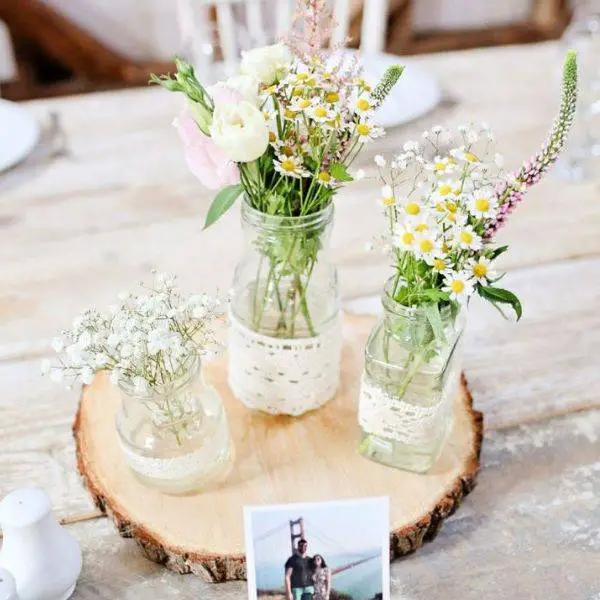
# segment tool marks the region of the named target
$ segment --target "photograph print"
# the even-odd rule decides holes
[[[367,498],[356,500],[249,507],[245,507],[245,529],[248,584],[248,599],[256,600],[389,600],[389,498]]]

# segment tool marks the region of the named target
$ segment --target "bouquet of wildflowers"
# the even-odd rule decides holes
[[[285,42],[249,51],[242,58],[240,74],[208,89],[196,78],[193,67],[178,59],[176,75],[151,79],[171,91],[184,93],[188,106],[175,122],[185,146],[188,165],[206,187],[219,190],[206,215],[205,228],[213,223],[228,210],[242,194],[250,207],[264,215],[293,219],[318,213],[330,205],[336,192],[353,179],[350,167],[365,144],[383,135],[383,130],[372,123],[372,117],[403,73],[400,66],[391,67],[373,89],[361,76],[356,60],[335,60],[321,49],[331,33],[332,23],[326,0],[298,0],[296,17]],[[306,302],[306,288],[320,248],[318,233],[307,234],[257,240],[256,245],[264,256],[268,281],[258,284],[262,274],[257,274],[256,293],[262,287],[266,291],[255,301],[254,328],[259,331],[265,304],[275,288],[279,290],[286,281],[287,289],[277,293],[301,307],[311,336],[315,333]],[[282,306],[277,335],[290,336],[294,324]]]
[[[400,153],[388,164],[383,157],[376,157],[382,187],[381,198],[388,227],[384,239],[393,261],[396,272],[391,289],[394,301],[409,307],[428,306],[429,310],[464,303],[475,293],[501,310],[502,304],[511,307],[519,319],[523,310],[515,294],[497,285],[501,277],[494,268],[494,262],[508,247],[496,245],[493,237],[526,192],[554,163],[563,147],[575,113],[577,92],[577,66],[575,53],[570,52],[565,60],[560,111],[547,140],[540,151],[517,171],[507,176],[502,172],[502,157],[493,152],[493,135],[487,126],[459,127],[456,135],[439,126],[425,132],[420,142],[407,142]],[[432,337],[436,330],[434,317],[431,321]]]
[[[157,273],[152,287],[147,288],[141,283],[142,291],[141,295],[125,294],[120,296],[120,302],[102,314],[92,307],[73,320],[73,327],[52,340],[52,346],[58,355],[58,365],[44,359],[41,372],[57,382],[65,381],[70,385],[78,381],[88,385],[98,371],[109,371],[111,382],[133,390],[138,394],[151,396],[153,391],[162,389],[186,374],[195,359],[211,354],[217,345],[214,326],[215,321],[222,313],[221,301],[204,294],[186,296],[175,286],[175,277],[162,273]]]

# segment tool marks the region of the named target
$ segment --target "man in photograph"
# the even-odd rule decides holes
[[[314,589],[312,577],[312,559],[308,555],[308,542],[304,539],[299,539],[297,546],[297,552],[288,558],[285,564],[285,587],[287,596],[287,600],[311,600],[314,593]]]

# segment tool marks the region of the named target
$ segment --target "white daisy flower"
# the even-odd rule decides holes
[[[491,261],[487,257],[471,258],[467,263],[467,268],[466,270],[475,281],[482,283],[486,283],[488,279],[494,279],[497,275],[496,271],[493,269]]]
[[[311,108],[313,105],[312,101],[306,98],[300,97],[294,97],[291,101],[289,106],[291,110],[297,112],[301,112]]]
[[[363,93],[356,97],[353,103],[353,109],[355,113],[361,116],[366,116],[373,112],[376,105],[376,101],[368,94]]]
[[[476,250],[480,249],[482,246],[482,241],[480,236],[476,233],[471,225],[457,225],[454,231],[454,243],[463,249]]]
[[[476,217],[483,218],[493,217],[496,213],[498,208],[498,201],[493,191],[481,189],[474,192],[470,197],[468,201],[468,207],[471,214]]]
[[[450,298],[459,302],[465,302],[474,291],[473,283],[467,273],[452,271],[446,271],[444,274],[444,285],[442,289],[450,294]]]
[[[318,100],[313,103],[311,107],[306,109],[307,115],[314,121],[318,123],[323,124],[333,120],[338,114],[326,105],[325,105]]]
[[[339,182],[334,178],[326,171],[322,171],[318,174],[317,178],[317,183],[326,187],[334,187]]]
[[[274,160],[274,167],[276,171],[286,176],[297,178],[307,177],[310,176],[310,172],[304,168],[302,159],[296,156],[292,156],[288,157],[284,155],[278,155],[276,160]]]
[[[430,232],[425,232],[427,233],[417,235],[416,239],[414,252],[417,257],[423,259],[428,262],[432,261],[441,254],[441,248],[438,241],[436,239]]]
[[[380,127],[371,124],[366,122],[362,122],[355,125],[354,130],[360,142],[365,143],[377,138],[384,136],[384,130]]]
[[[420,198],[405,198],[401,200],[401,205],[407,219],[413,221],[422,221],[426,215],[426,211],[425,207]]]
[[[408,223],[404,225],[398,225],[395,229],[392,241],[394,246],[403,250],[414,251],[417,237]]]
[[[396,204],[396,201],[392,187],[388,185],[382,186],[379,202],[385,208],[393,206]]]

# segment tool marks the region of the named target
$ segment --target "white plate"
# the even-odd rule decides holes
[[[403,75],[373,119],[375,123],[385,128],[395,127],[409,122],[427,113],[440,103],[442,96],[441,89],[435,77],[408,59],[390,54],[380,53],[359,53],[359,59],[363,69],[363,77],[371,84],[376,84],[383,75],[386,69],[392,65],[399,64],[405,67]],[[345,50],[344,53],[351,53],[353,50]]]
[[[18,104],[5,100],[0,99],[0,172],[5,170],[20,162],[35,148],[40,132],[39,125],[33,116]]]

